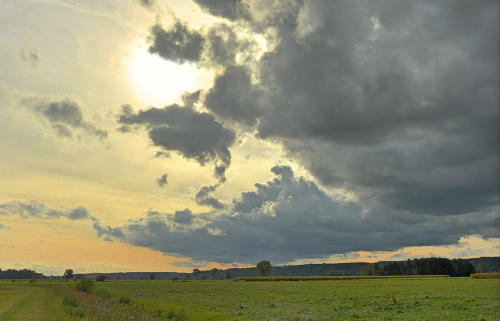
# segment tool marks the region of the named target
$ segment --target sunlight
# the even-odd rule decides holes
[[[135,93],[140,100],[147,104],[158,105],[162,105],[175,102],[181,96],[184,91],[192,91],[196,89],[196,69],[188,64],[177,64],[173,62],[165,60],[157,55],[150,54],[145,46],[141,46],[135,51],[128,66],[131,76]]]

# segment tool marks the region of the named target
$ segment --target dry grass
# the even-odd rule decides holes
[[[496,279],[500,278],[500,272],[491,272],[487,273],[479,273],[471,274],[471,278],[480,279]]]
[[[154,319],[146,313],[143,305],[132,303],[128,300],[119,300],[103,293],[98,294],[75,291],[72,289],[67,289],[66,294],[70,299],[68,300],[78,302],[78,306],[82,308],[89,320],[98,321],[153,321]]]

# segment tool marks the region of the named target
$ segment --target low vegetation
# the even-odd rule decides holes
[[[28,280],[0,281],[0,320],[103,321],[165,321],[169,320],[186,321],[283,320],[306,321],[353,320],[494,320],[494,313],[500,299],[500,284],[498,280],[489,278],[499,273],[487,273],[488,278],[477,278],[481,273],[469,278],[442,276],[413,276],[323,277],[260,277],[250,278],[261,282],[235,282],[230,280],[204,281],[118,281],[96,282],[89,280],[81,280],[73,282],[40,280],[32,284]],[[284,279],[301,280],[303,282],[265,282]]]
[[[257,277],[243,277],[235,278],[234,281],[293,281],[313,281],[336,280],[346,280],[369,279],[382,279],[397,278],[404,279],[411,278],[415,279],[443,277],[448,277],[448,275],[398,275],[390,276],[374,275],[372,276],[279,276]]]
[[[75,288],[79,291],[88,293],[93,287],[93,281],[89,279],[81,279],[77,281],[76,284]]]
[[[450,320],[493,320],[493,308],[500,299],[500,284],[494,280],[430,276],[402,277],[336,278],[336,283],[329,280],[317,280],[313,282],[245,282],[223,281],[188,281],[182,282],[160,281],[113,281],[96,284],[96,290],[104,290],[113,297],[128,296],[132,302],[144,305],[145,311],[152,315],[163,316],[158,320],[170,320],[164,316],[168,313],[178,315],[172,320],[295,320],[299,321],[356,320]]]
[[[479,273],[471,274],[471,277],[475,279],[499,279],[500,277],[500,272],[492,272],[488,273]]]

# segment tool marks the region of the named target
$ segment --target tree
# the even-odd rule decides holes
[[[96,281],[101,282],[105,281],[106,277],[105,275],[100,275],[96,277]]]
[[[193,269],[193,270],[192,274],[194,275],[196,279],[198,279],[200,272],[200,270],[198,269]]]
[[[271,275],[272,271],[272,267],[270,262],[266,260],[261,260],[263,261],[258,262],[256,268],[258,272],[261,276],[266,276]]]
[[[361,271],[361,275],[365,276],[380,275],[380,268],[378,264],[376,263],[374,264],[367,264],[362,267]]]
[[[225,279],[231,279],[231,277],[232,277],[230,272],[228,271],[226,271],[225,275]]]
[[[480,273],[485,273],[489,272],[489,268],[488,268],[487,264],[483,263],[479,263],[477,267],[477,272]]]
[[[151,273],[150,276],[150,280],[155,280],[156,277],[154,273]]]
[[[71,269],[66,269],[63,275],[63,278],[67,280],[72,278],[73,276],[74,271]]]
[[[216,277],[218,270],[217,268],[213,268],[211,271],[212,279],[215,280],[216,278]]]

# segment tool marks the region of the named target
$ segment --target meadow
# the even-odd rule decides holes
[[[95,282],[90,294],[74,290],[75,282],[52,281],[18,282],[14,285],[4,281],[0,281],[0,320],[188,320],[294,320],[298,321],[345,320],[494,320],[494,310],[500,301],[500,279],[485,279],[438,277],[426,278],[400,278],[322,280],[289,282],[181,281],[115,281]]]

